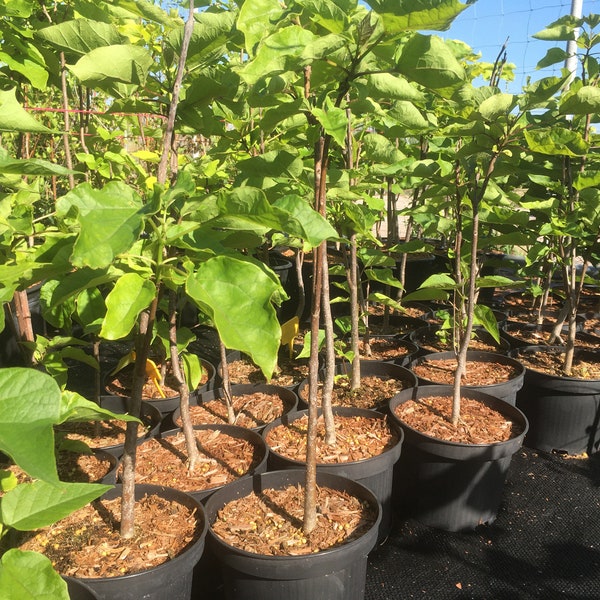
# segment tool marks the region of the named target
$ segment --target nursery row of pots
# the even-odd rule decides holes
[[[362,419],[358,429],[375,431],[388,430],[390,439],[382,453],[366,459],[334,464],[320,463],[318,469],[318,485],[344,490],[376,508],[377,515],[372,524],[358,539],[312,556],[269,557],[233,548],[214,534],[211,527],[225,504],[250,493],[278,486],[303,483],[304,475],[302,460],[286,458],[280,447],[276,451],[266,442],[277,427],[284,427],[304,439],[303,426],[298,425],[305,417],[306,411],[291,412],[267,426],[260,437],[256,432],[237,426],[198,426],[197,433],[208,430],[250,441],[259,449],[253,469],[237,481],[206,492],[188,494],[201,504],[196,509],[209,526],[206,548],[200,541],[186,560],[169,561],[160,575],[160,590],[174,577],[180,584],[167,592],[151,592],[153,586],[158,585],[151,572],[106,579],[84,579],[84,583],[96,591],[99,598],[189,598],[195,587],[215,583],[213,570],[216,562],[222,571],[222,580],[227,598],[280,598],[286,594],[296,597],[356,599],[363,597],[368,552],[387,537],[394,511],[401,517],[415,517],[433,526],[456,530],[473,528],[481,523],[493,521],[500,501],[503,483],[512,454],[519,448],[527,429],[527,421],[519,411],[507,403],[490,396],[467,391],[466,398],[472,397],[491,405],[507,419],[516,434],[509,440],[488,444],[445,443],[415,430],[396,416],[396,406],[430,395],[450,393],[447,386],[410,387],[391,399],[389,420],[380,412],[361,409],[335,408],[336,420]],[[170,448],[177,456],[177,448],[173,439],[180,435],[176,430],[157,434],[157,442],[147,438],[140,446],[155,443],[152,453],[158,462],[164,462],[164,456],[156,454],[160,448]],[[175,576],[165,575],[169,563],[178,569]],[[440,491],[449,490],[449,497],[444,499]],[[165,482],[171,481],[167,470],[163,475]],[[127,592],[119,591],[123,583]],[[194,570],[189,563],[198,563]],[[140,495],[144,486],[138,485]]]

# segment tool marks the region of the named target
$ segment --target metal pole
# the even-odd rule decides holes
[[[576,75],[578,65],[577,54],[577,38],[579,34],[579,28],[574,30],[575,35],[575,39],[567,41],[567,47],[566,49],[567,57],[565,61],[565,67],[570,73],[569,84]],[[583,4],[583,0],[571,0],[571,10],[570,15],[579,20],[582,16]]]

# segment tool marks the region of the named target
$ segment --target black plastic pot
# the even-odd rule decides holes
[[[284,413],[295,411],[298,405],[298,396],[290,389],[284,387],[267,384],[238,384],[231,386],[231,391],[232,397],[239,395],[248,394],[259,391],[269,394],[277,394],[283,402],[285,408]],[[221,387],[196,395],[190,396],[190,406],[214,400],[225,400],[224,391]],[[178,407],[165,422],[164,429],[168,430],[180,426],[180,410]],[[266,424],[251,429],[255,431],[260,432]]]
[[[449,531],[471,530],[481,524],[494,522],[501,501],[506,475],[513,455],[522,445],[528,426],[526,416],[515,407],[493,396],[474,390],[464,389],[462,396],[480,400],[500,412],[518,426],[522,433],[507,441],[488,444],[468,444],[444,441],[415,430],[396,416],[395,407],[409,400],[435,395],[446,394],[452,395],[452,386],[422,386],[401,392],[390,401],[391,418],[402,427],[405,435],[402,453],[394,472],[394,498],[402,518],[413,518],[429,526]]]
[[[534,324],[528,324],[512,321],[508,321],[505,326],[500,332],[500,335],[510,343],[511,350],[527,346],[542,345],[547,345],[546,341],[553,328],[552,324],[544,324],[540,325]],[[578,332],[576,334],[576,339],[575,344],[588,347],[595,346],[600,349],[600,337],[586,332]],[[537,340],[533,340],[530,336],[517,335],[520,330],[532,334],[536,333]],[[563,338],[567,336],[567,330],[563,328],[561,334]],[[561,345],[560,341],[554,343],[551,345]]]
[[[367,360],[360,360],[361,377],[368,376],[374,376],[385,380],[393,378],[403,382],[403,389],[411,388],[417,385],[417,377],[407,368],[390,362]],[[305,379],[298,387],[299,408],[304,409],[308,408],[307,402],[309,386],[309,380]],[[336,364],[335,375],[350,375],[351,366],[348,362]],[[383,412],[387,412],[387,399],[383,404],[374,409]]]
[[[95,578],[80,578],[79,580],[91,588],[100,600],[189,600],[191,595],[193,571],[203,552],[207,530],[207,521],[202,505],[189,495],[167,487],[148,485],[136,485],[135,495],[137,500],[148,494],[153,494],[189,507],[196,511],[196,515],[203,525],[200,536],[179,555],[156,567],[136,573],[117,577]],[[117,498],[121,493],[121,486],[118,485],[102,497],[109,499]]]
[[[222,433],[236,440],[241,440],[248,441],[254,446],[256,459],[258,462],[250,472],[240,475],[240,477],[246,477],[257,473],[261,473],[267,471],[267,465],[268,451],[266,443],[260,435],[254,431],[246,428],[233,425],[225,425],[208,424],[194,426],[194,431],[204,431],[208,430]],[[222,487],[222,485],[211,488],[205,488],[185,492],[201,502],[207,499],[210,495]],[[169,437],[178,433],[182,429],[175,429],[161,433],[160,439],[168,442]],[[174,450],[173,455],[174,460],[183,460]],[[138,453],[138,464],[141,459]]]
[[[600,380],[596,379],[591,380],[548,374],[528,368],[525,373],[524,384],[517,396],[517,405],[526,415],[530,423],[530,428],[524,443],[528,446],[545,451],[565,451],[573,454],[597,452],[600,448]],[[518,358],[529,353],[541,352],[564,353],[564,346],[527,346],[514,350],[511,354]],[[600,362],[600,353],[582,349],[576,349],[576,355],[581,354]]]
[[[494,384],[479,386],[464,385],[462,388],[468,390],[477,390],[492,395],[509,403],[515,406],[517,391],[522,388],[525,372],[525,368],[517,359],[503,354],[492,352],[467,351],[467,362],[497,363],[514,367],[516,374],[512,379]],[[431,353],[417,359],[408,365],[409,370],[425,361],[431,361],[451,359],[457,357],[453,351],[445,352]],[[419,386],[424,385],[434,385],[440,383],[435,381],[429,380],[419,377]]]
[[[364,460],[340,463],[317,463],[317,470],[346,477],[364,485],[374,492],[382,506],[382,517],[380,525],[378,538],[380,542],[388,536],[392,522],[392,499],[393,467],[400,457],[403,437],[402,429],[392,426],[397,430],[399,437],[396,445],[380,455]],[[295,420],[306,415],[308,411],[304,410],[289,414],[273,422],[264,429],[262,436],[269,449],[268,465],[270,470],[297,468],[305,468],[305,462],[289,458],[270,448],[266,441],[269,431],[273,428],[281,424],[292,427]],[[380,412],[365,409],[342,407],[333,407],[334,416],[360,416],[379,419],[386,419]]]
[[[279,600],[290,599],[323,600],[360,600],[364,598],[368,554],[376,543],[381,510],[379,506],[379,516],[373,526],[361,537],[347,544],[314,554],[294,556],[269,556],[251,553],[231,546],[223,541],[209,529],[208,543],[222,570],[225,596],[229,600]],[[210,525],[214,521],[219,510],[230,501],[267,488],[279,488],[291,485],[303,485],[306,477],[304,470],[289,470],[270,472],[241,480],[214,493],[208,500],[205,507],[207,518]],[[375,506],[379,504],[375,495],[367,488],[360,484],[340,476],[319,472],[317,476],[317,485],[345,491]]]
[[[99,600],[99,596],[87,585],[81,581],[70,577],[62,576],[66,583],[70,600]]]

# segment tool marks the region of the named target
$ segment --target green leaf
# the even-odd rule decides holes
[[[53,483],[39,480],[32,483],[21,484],[4,495],[0,504],[1,522],[13,528],[22,531],[33,530],[50,525],[63,518],[97,498],[113,487],[109,485],[82,483],[67,483],[63,482]]]
[[[568,96],[560,105],[560,114],[591,114],[600,112],[600,90],[595,86],[588,85],[580,88],[573,94]]]
[[[577,20],[572,15],[567,15],[555,21],[551,25],[537,33],[532,35],[533,38],[546,41],[567,41],[576,39],[576,29],[578,25]]]
[[[85,54],[97,48],[123,44],[126,40],[114,25],[86,19],[80,18],[50,26],[36,32],[36,36],[48,42],[62,50],[69,51],[81,55]]]
[[[334,106],[330,99],[326,98],[324,110],[317,107],[312,108],[311,112],[316,118],[327,134],[329,134],[337,143],[341,147],[345,147],[345,140],[348,124],[346,113],[343,109]]]
[[[19,103],[16,98],[16,89],[15,88],[5,91],[0,90],[0,131],[12,131],[42,133],[52,133],[52,131],[40,123],[27,112]]]
[[[149,70],[154,64],[151,54],[144,47],[128,44],[101,47],[92,50],[80,58],[75,65],[68,67],[82,84],[92,87],[115,83],[130,84],[139,86],[144,85]]]
[[[409,83],[404,77],[388,73],[370,74],[367,79],[369,92],[369,95],[375,98],[391,99],[409,101],[418,101],[423,99],[423,93],[414,86]]]
[[[117,255],[126,251],[138,238],[143,226],[142,201],[133,189],[122,182],[114,181],[109,183],[101,189],[96,189],[87,183],[81,184],[57,201],[57,212],[59,216],[65,215],[74,208],[77,212],[77,219],[80,225],[80,231],[74,246],[72,260],[73,265],[80,267],[103,268],[111,265]]]
[[[550,67],[555,64],[563,64],[568,56],[567,52],[564,49],[555,47],[548,50],[544,58],[539,61],[536,66],[536,69],[544,69]]]
[[[524,135],[530,150],[548,155],[569,156],[573,157],[578,156],[584,156],[588,151],[588,145],[579,132],[556,126],[550,129],[530,130],[524,130]]]
[[[132,330],[140,313],[148,307],[156,295],[156,287],[152,281],[146,279],[135,273],[128,273],[119,278],[106,299],[107,312],[99,336],[112,341],[126,337]]]
[[[485,328],[497,343],[501,342],[498,329],[498,324],[492,309],[487,306],[479,304],[474,305],[474,312],[475,322]]]
[[[440,289],[451,290],[456,289],[457,285],[456,281],[448,275],[443,273],[438,273],[428,277],[420,286],[422,288],[436,288]]]
[[[60,165],[41,159],[13,159],[0,155],[0,172],[4,175],[32,175],[41,176],[64,175],[74,174],[81,175],[80,173],[68,169]]]
[[[502,93],[497,93],[482,102],[479,107],[479,111],[483,118],[489,121],[493,122],[502,117],[506,118],[515,105],[515,98],[512,94]]]
[[[100,406],[95,402],[88,400],[77,393],[66,390],[63,390],[61,397],[59,423],[67,421],[82,421],[107,420],[140,421],[135,417],[128,414],[115,413]]]
[[[256,45],[267,35],[284,12],[284,8],[278,0],[254,0],[251,2],[244,2],[240,9],[236,25],[239,30],[244,34],[246,50],[251,57],[254,53]]]
[[[432,89],[447,88],[462,85],[465,81],[465,73],[463,68],[448,45],[440,38],[436,36],[428,36],[416,33],[403,47],[401,56],[398,62],[398,68],[406,77]]]
[[[304,199],[299,196],[290,194],[281,197],[274,203],[274,207],[286,212],[294,219],[288,225],[287,232],[298,237],[307,242],[313,247],[318,246],[323,240],[340,240],[337,232],[329,222],[309,205]]]
[[[270,300],[280,291],[280,284],[268,274],[266,270],[251,262],[227,256],[216,256],[201,264],[196,272],[192,273],[186,282],[186,292],[212,320],[225,346],[248,354],[255,364],[259,366],[267,379],[271,377],[277,362],[277,355],[281,333],[275,310]]]
[[[181,355],[181,357],[186,381],[191,392],[197,388],[201,380],[203,372],[201,361],[199,356],[186,352]]]
[[[2,590],[4,600],[69,600],[69,596],[66,582],[54,569],[50,560],[42,554],[35,552],[10,549],[0,558],[0,590]]]
[[[410,30],[431,30],[444,31],[448,29],[455,17],[468,7],[469,2],[464,5],[457,0],[370,0],[369,5],[382,16],[382,23],[388,32],[398,32]]]
[[[0,388],[2,392],[0,399],[0,450],[8,455],[32,477],[56,482],[58,479],[55,462],[53,425],[58,423],[61,392],[57,384],[48,374],[32,369],[15,367],[0,369]]]

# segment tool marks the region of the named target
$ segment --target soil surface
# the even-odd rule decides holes
[[[105,386],[108,394],[125,397],[131,397],[132,382],[134,365],[128,365],[107,382]],[[179,387],[177,381],[170,371],[170,361],[167,361],[167,372],[161,387],[167,399],[179,396]],[[163,399],[154,382],[148,378],[143,386],[142,399],[160,400]],[[214,374],[207,364],[203,363],[202,375],[198,387],[204,386]]]
[[[126,422],[121,420],[108,420],[106,421],[78,422],[74,421],[66,422],[56,426],[55,427],[57,434],[63,434],[68,439],[82,441],[92,448],[105,448],[124,444],[125,440],[126,426]],[[141,418],[144,424],[138,426],[138,438],[145,437],[152,426],[149,419],[142,416]]]
[[[386,419],[379,417],[347,416],[335,415],[334,419],[336,434],[336,445],[329,445],[325,443],[325,428],[324,421],[321,416],[318,422],[316,450],[318,463],[342,463],[363,460],[379,455],[391,448],[399,441],[399,435],[389,425]],[[308,421],[308,416],[304,415],[289,425],[279,425],[269,430],[266,440],[270,449],[287,458],[302,462],[306,460]]]
[[[130,540],[122,539],[119,532],[121,498],[94,501],[50,527],[32,533],[23,533],[19,548],[39,552],[47,556],[61,575],[90,578],[101,577],[111,577],[139,572],[161,564],[178,555],[201,534],[203,524],[198,522],[194,511],[183,505],[150,495],[135,503],[136,534]]]
[[[332,397],[332,405],[371,409],[379,409],[385,406],[392,397],[408,386],[408,382],[392,378],[385,379],[377,376],[363,376],[360,380],[360,387],[356,389],[351,389],[351,381],[348,376],[340,375],[335,379]],[[300,393],[302,398],[307,404],[309,390],[307,384]],[[317,395],[320,404],[322,396],[322,384],[319,384]]]
[[[292,387],[308,377],[309,369],[307,360],[299,360],[279,355],[277,367],[269,384],[285,387]],[[231,384],[248,384],[267,383],[265,376],[260,369],[248,358],[243,358],[228,362],[228,371]]]
[[[101,481],[112,469],[113,465],[108,458],[99,457],[94,454],[84,454],[68,451],[62,451],[57,454],[57,468],[59,479],[64,482],[83,483],[93,483]],[[0,469],[7,469],[13,472],[16,476],[19,483],[25,483],[33,480],[21,468],[13,464],[4,463],[0,465]]]
[[[392,336],[390,337],[370,337],[368,347],[365,343],[364,339],[359,341],[359,353],[361,357],[368,360],[397,361],[401,361],[411,354],[415,352],[415,348],[398,337]]]
[[[441,352],[453,350],[453,347],[451,339],[446,340],[436,335],[436,330],[432,329],[425,329],[427,330],[415,332],[411,337],[412,341],[417,344],[420,348],[433,352]],[[497,343],[492,339],[486,341],[485,337],[491,337],[487,332],[470,340],[469,346],[469,350],[477,351],[496,352],[501,351],[501,344]],[[447,332],[450,337],[450,332]]]
[[[449,441],[470,444],[484,444],[505,441],[519,435],[523,432],[518,425],[507,419],[503,415],[481,402],[473,399],[461,398],[460,420],[456,428],[451,424],[452,404],[452,396],[430,396],[416,400],[410,400],[399,405],[394,409],[397,417],[414,429],[433,437]]]
[[[499,363],[472,360],[468,360],[465,373],[462,380],[462,385],[475,386],[489,385],[510,380],[518,374],[515,367]],[[427,360],[425,356],[419,364],[411,365],[410,370],[420,378],[437,383],[452,385],[457,365],[456,359]]]
[[[529,352],[520,354],[518,360],[527,368],[545,373],[550,375],[561,376],[565,376],[564,365],[564,352]],[[567,376],[587,380],[600,380],[600,352],[596,352],[595,356],[588,354],[580,355],[576,352],[573,362],[573,367],[571,373]]]
[[[148,440],[138,447],[136,462],[136,482],[169,486],[182,491],[189,492],[212,489],[233,481],[254,469],[263,458],[259,448],[247,440],[232,436],[218,429],[208,429],[194,431],[200,453],[200,460],[193,472],[188,471],[187,454],[184,434],[180,431],[174,434]]]
[[[255,392],[246,394],[233,395],[232,402],[236,418],[234,424],[251,429],[264,426],[291,410],[292,405],[286,405],[279,395],[272,393]],[[227,424],[227,408],[224,400],[217,399],[189,406],[190,417],[193,425],[212,424]],[[175,421],[175,425],[179,427],[183,424],[179,415]]]
[[[376,513],[373,507],[365,506],[360,500],[341,492],[327,488],[317,488],[317,525],[309,535],[305,535],[302,530],[304,490],[301,486],[290,486],[280,490],[266,489],[260,495],[254,494],[232,501],[221,509],[216,520],[212,525],[213,531],[228,544],[249,552],[265,555],[304,555],[335,547],[354,540],[371,528],[376,518]]]

